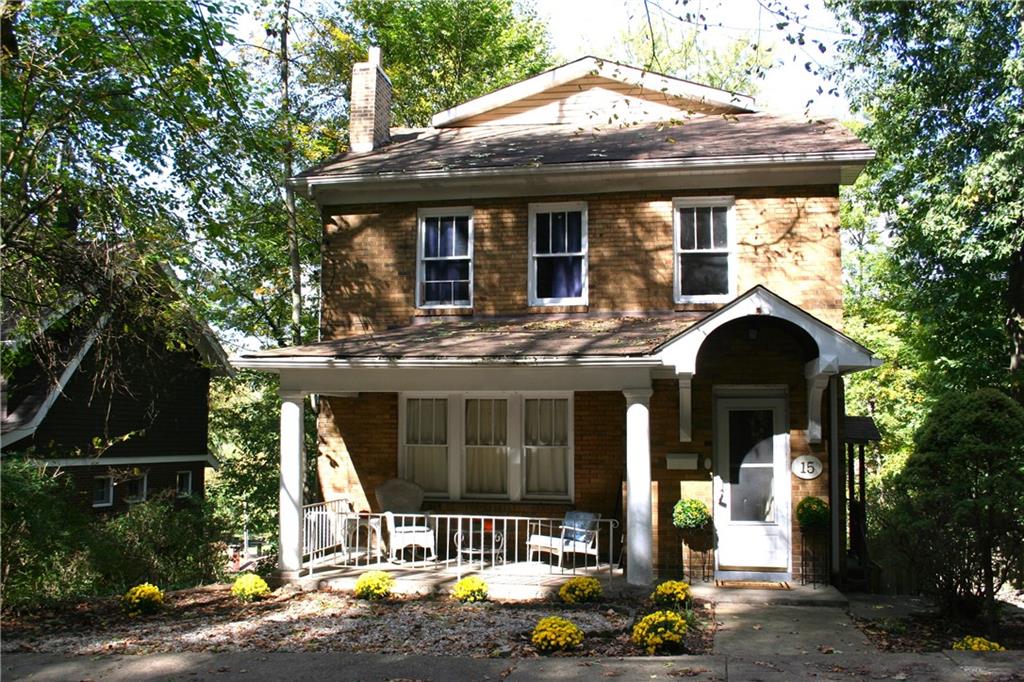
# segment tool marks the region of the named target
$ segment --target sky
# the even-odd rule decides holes
[[[822,0],[803,0],[786,3],[805,14],[808,44],[802,47],[787,44],[784,33],[774,27],[781,19],[762,6],[770,4],[767,0],[665,0],[654,0],[650,4],[652,22],[662,22],[672,30],[688,26],[675,17],[688,13],[701,14],[705,17],[707,29],[701,28],[711,43],[719,44],[740,38],[752,38],[772,46],[776,64],[768,73],[757,96],[758,108],[802,116],[806,110],[811,117],[851,118],[846,98],[827,95],[829,87],[822,79],[807,72],[803,64],[812,60],[823,64],[830,63],[833,42],[842,36],[834,17],[824,6]],[[614,54],[618,36],[628,26],[646,26],[646,16],[642,0],[536,0],[537,11],[548,23],[554,51],[559,61],[568,61],[587,55],[616,59],[622,56]],[[824,55],[810,42],[811,38],[823,41],[829,49]],[[816,91],[820,85],[826,94],[818,95]]]

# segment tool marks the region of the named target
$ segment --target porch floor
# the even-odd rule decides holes
[[[421,561],[401,563],[383,561],[366,565],[348,566],[324,565],[314,568],[311,573],[289,583],[303,590],[327,589],[352,590],[358,577],[366,571],[381,570],[389,572],[395,578],[394,593],[409,595],[447,594],[460,577],[477,574],[487,582],[491,598],[506,600],[528,600],[555,596],[563,582],[575,576],[590,576],[600,580],[606,595],[617,595],[628,589],[623,570],[617,568],[609,570],[608,565],[559,569],[554,565],[539,561],[522,561],[481,567],[477,565],[425,562]]]

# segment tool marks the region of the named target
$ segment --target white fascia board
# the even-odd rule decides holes
[[[72,377],[91,348],[100,331],[106,324],[109,318],[109,314],[104,314],[89,333],[78,351],[63,370],[57,382],[50,390],[30,421],[19,428],[0,435],[0,448],[8,446],[34,434]]]
[[[592,74],[608,79],[642,87],[647,90],[733,108],[739,113],[754,111],[754,98],[737,94],[606,60],[590,57],[585,57],[438,113],[431,118],[432,127],[445,127],[466,119],[529,97]]]
[[[169,463],[181,463],[204,462],[207,466],[218,469],[221,463],[211,453],[195,455],[139,456],[109,456],[93,457],[59,458],[51,459],[35,458],[46,466],[51,467],[111,466],[120,466]]]
[[[433,369],[477,367],[496,368],[531,367],[620,367],[631,368],[660,366],[662,362],[649,356],[564,358],[560,357],[519,357],[506,359],[488,358],[448,358],[444,359],[416,358],[395,359],[378,357],[352,358],[300,357],[278,358],[233,358],[232,363],[236,368],[269,371],[300,369],[342,369],[375,368],[382,369],[427,368]]]
[[[418,171],[369,174],[331,175],[292,178],[289,183],[312,196],[318,187],[349,185],[367,186],[379,183],[429,181],[433,183],[455,180],[523,176],[533,177],[563,175],[573,176],[589,173],[618,173],[634,171],[681,171],[711,169],[722,169],[804,164],[863,165],[876,157],[872,149],[840,152],[776,154],[663,159],[643,159],[565,163],[547,165],[464,169],[435,169]]]

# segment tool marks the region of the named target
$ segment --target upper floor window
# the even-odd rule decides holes
[[[587,206],[585,202],[566,203],[531,204],[529,211],[529,305],[587,305]]]
[[[697,302],[726,302],[735,295],[735,282],[736,276],[734,242],[733,197],[695,197],[674,199],[675,299],[676,303]]]
[[[418,214],[417,306],[422,307],[470,307],[472,303],[472,276],[473,272],[472,239],[472,207],[457,207],[453,208],[421,209]]]
[[[123,496],[125,501],[129,503],[135,503],[145,501],[147,497],[147,484],[148,474],[144,473],[139,476],[127,479],[123,483]]]

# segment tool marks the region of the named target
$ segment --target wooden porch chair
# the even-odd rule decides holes
[[[529,560],[533,560],[534,553],[545,552],[557,556],[559,569],[563,566],[563,558],[565,554],[580,554],[595,556],[595,565],[599,562],[597,546],[599,513],[571,511],[566,513],[557,535],[542,533],[540,524],[536,522],[532,523],[528,535],[527,549]]]

